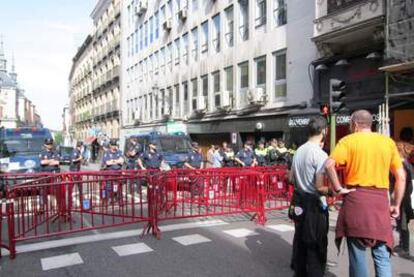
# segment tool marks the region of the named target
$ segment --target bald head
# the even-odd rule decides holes
[[[368,128],[370,129],[372,125],[372,120],[373,122],[372,116],[370,112],[366,110],[356,110],[351,116],[351,122],[361,128]]]

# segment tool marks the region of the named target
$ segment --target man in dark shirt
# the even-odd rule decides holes
[[[192,169],[199,169],[202,167],[202,163],[203,159],[199,146],[197,142],[193,142],[192,145],[192,149],[191,153],[189,153],[184,164],[184,167]]]
[[[246,141],[244,144],[244,148],[242,149],[236,154],[235,161],[241,165],[243,167],[250,167],[250,166],[254,167],[256,164],[256,158],[254,153],[252,150],[252,144],[250,141]]]
[[[42,172],[48,172],[55,173],[60,172],[60,156],[58,152],[54,150],[54,142],[52,138],[46,138],[44,142],[44,149],[39,155],[40,163]]]
[[[157,151],[157,146],[155,142],[149,142],[149,150],[143,153],[138,160],[138,164],[140,168],[144,170],[147,169],[160,169],[161,165],[163,161],[163,156],[159,153]]]
[[[234,165],[234,161],[235,155],[234,150],[230,147],[229,147],[227,142],[223,142],[222,145],[222,151],[221,149],[220,154],[223,158],[223,167],[233,167]]]
[[[103,161],[104,169],[107,170],[118,170],[122,169],[122,166],[124,162],[122,151],[119,150],[117,145],[117,141],[113,139],[111,140],[110,141],[110,146],[109,150],[106,151],[103,156]]]
[[[138,166],[138,159],[141,154],[143,149],[142,148],[141,144],[139,144],[137,138],[133,137],[129,139],[130,144],[128,150],[126,154],[127,160],[127,169],[136,169]]]
[[[76,146],[73,150],[71,156],[71,163],[69,169],[69,170],[75,172],[79,172],[81,167],[81,164],[83,160],[83,155],[82,157],[81,150],[82,144],[81,142],[77,142]]]

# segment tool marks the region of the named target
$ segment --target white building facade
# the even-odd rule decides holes
[[[122,122],[121,137],[142,132],[182,130],[204,145],[225,140],[238,143],[242,140],[286,136],[288,114],[307,107],[313,95],[312,86],[308,76],[308,66],[316,56],[316,48],[310,39],[313,31],[314,1],[248,0],[220,1],[181,0],[157,1],[124,1],[122,15],[122,74],[121,78],[122,100]]]

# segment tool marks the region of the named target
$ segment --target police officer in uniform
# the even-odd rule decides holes
[[[122,166],[124,162],[123,153],[118,148],[117,142],[115,139],[111,139],[109,143],[111,147],[107,150],[106,150],[103,156],[102,162],[104,170],[108,170],[117,171],[122,169]],[[120,198],[122,194],[118,194],[117,191],[122,189],[117,187],[119,186],[118,185],[116,181],[108,181],[106,184],[106,189],[105,187],[106,194],[105,196],[112,192],[112,188],[114,193],[117,193],[118,197],[119,198]],[[112,184],[113,186],[110,185]]]
[[[39,155],[40,163],[42,172],[47,172],[56,173],[60,172],[60,156],[58,152],[54,150],[54,142],[52,138],[46,138],[44,142],[44,149]]]
[[[77,142],[76,146],[73,150],[71,156],[71,163],[69,169],[70,171],[75,172],[79,172],[81,167],[81,164],[83,160],[83,157],[81,153],[82,143],[83,142]]]
[[[129,139],[130,144],[128,150],[126,154],[127,160],[127,169],[137,169],[138,165],[138,159],[142,152],[142,147],[138,142],[137,138],[133,137]]]
[[[202,168],[202,164],[203,158],[201,152],[201,151],[197,142],[193,142],[192,145],[192,149],[191,153],[189,153],[184,164],[185,169],[186,168],[195,169],[200,169]]]
[[[244,143],[244,148],[239,151],[236,155],[235,160],[237,163],[243,167],[250,167],[250,166],[254,167],[257,163],[255,155],[253,151],[252,150],[252,143],[248,141]]]
[[[255,154],[258,166],[266,166],[268,163],[268,152],[266,148],[265,147],[265,143],[262,139],[258,142],[258,146],[255,150]]]
[[[220,152],[220,154],[223,158],[222,163],[223,161],[223,167],[233,167],[234,165],[234,160],[235,154],[232,148],[228,146],[228,144],[227,142],[223,142],[222,145],[222,149]]]
[[[159,153],[157,152],[157,148],[156,143],[155,143],[151,141],[148,146],[149,147],[148,151],[147,151],[140,155],[138,162],[139,167],[144,170],[147,169],[160,169],[161,165],[163,162],[163,156]]]

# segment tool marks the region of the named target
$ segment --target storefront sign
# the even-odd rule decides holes
[[[291,128],[299,128],[308,126],[310,119],[313,116],[303,116],[301,117],[293,117],[288,119],[288,127]],[[336,124],[339,125],[345,125],[349,124],[350,120],[350,115],[337,115],[336,118]],[[373,122],[379,122],[379,115],[377,114],[373,114]]]

